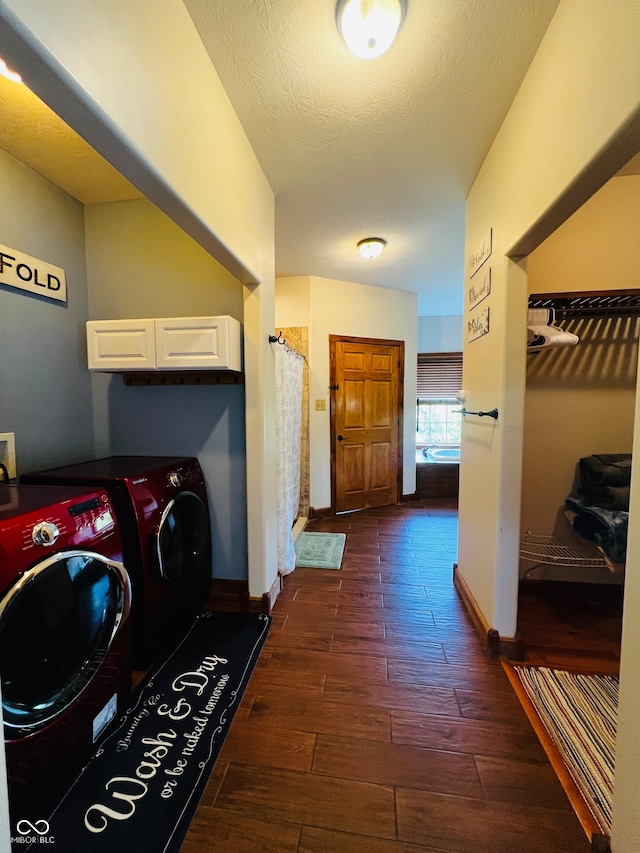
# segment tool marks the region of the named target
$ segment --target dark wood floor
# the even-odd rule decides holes
[[[519,595],[518,631],[525,644],[524,662],[531,665],[544,666],[585,674],[619,675],[622,623],[622,586],[529,581],[521,583]]]
[[[590,846],[498,662],[488,660],[452,586],[452,564],[456,559],[457,517],[456,508],[415,503],[312,522],[308,530],[346,532],[346,548],[341,571],[298,568],[286,579],[273,613],[273,625],[182,849],[181,853],[473,853],[586,853]]]

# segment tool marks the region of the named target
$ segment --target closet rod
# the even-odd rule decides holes
[[[622,290],[530,294],[528,302],[528,308],[553,308],[558,319],[562,319],[586,317],[631,317],[640,316],[640,289],[628,289]]]

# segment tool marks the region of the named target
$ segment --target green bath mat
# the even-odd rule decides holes
[[[340,569],[345,544],[346,534],[342,533],[335,534],[322,532],[314,533],[301,532],[295,542],[296,566],[332,569]]]

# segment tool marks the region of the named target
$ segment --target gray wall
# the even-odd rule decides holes
[[[86,366],[85,320],[129,317],[228,314],[242,320],[242,285],[147,200],[86,207],[0,149],[0,243],[65,269],[68,299],[63,304],[0,284],[0,432],[15,432],[18,474],[115,453],[198,456],[208,484],[214,552],[213,575],[220,578],[247,579],[247,553],[244,386],[126,387],[120,375],[90,374]]]
[[[417,349],[418,353],[433,352],[457,352],[463,350],[463,317],[456,315],[451,316],[418,316],[418,332]]]
[[[126,387],[120,375],[93,374],[93,399],[96,428],[96,452],[99,457],[110,453],[198,456],[208,485],[213,542],[213,577],[247,579],[246,473],[245,460],[245,407],[243,386]],[[242,285],[147,200],[88,206],[85,210],[90,319],[228,314],[242,320]]]
[[[86,365],[85,326],[88,314],[84,235],[83,205],[5,152],[0,149],[0,243],[65,269],[67,284],[67,303],[57,302],[0,284],[0,432],[15,432],[18,474],[93,456],[94,446],[91,381]]]

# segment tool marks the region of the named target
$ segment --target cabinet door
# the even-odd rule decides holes
[[[108,372],[114,372],[156,369],[155,332],[153,319],[126,319],[124,320],[112,320],[88,321],[87,328],[88,365],[90,370]]]
[[[164,318],[155,320],[156,350],[156,365],[158,370],[186,370],[191,369],[230,370],[241,371],[240,344],[240,326],[238,321],[228,316],[200,317]]]

